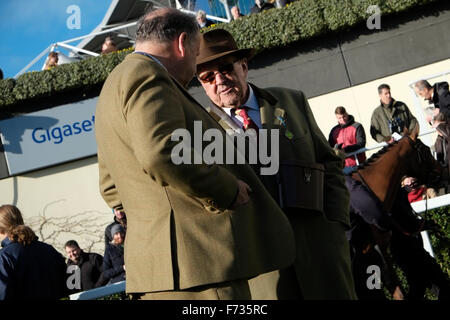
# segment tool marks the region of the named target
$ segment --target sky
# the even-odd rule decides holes
[[[53,43],[71,39],[88,34],[100,24],[112,0],[0,0],[0,66],[5,78],[13,77],[43,51]],[[41,70],[45,60],[46,55],[32,67],[27,71]],[[79,26],[76,24],[75,15],[77,11],[69,10],[72,6],[78,6],[80,15]],[[58,48],[56,50],[67,54],[66,49]],[[196,2],[207,2],[207,0],[200,0]],[[79,42],[74,42],[70,45],[75,45]]]
[[[53,43],[70,39],[90,33],[102,20],[112,0],[0,0],[0,65],[5,77],[13,77],[44,50]],[[78,6],[80,15],[78,26],[74,17],[74,11],[65,12],[73,5]],[[29,70],[40,70],[45,60],[45,56]],[[68,19],[70,23],[70,29],[67,24]]]

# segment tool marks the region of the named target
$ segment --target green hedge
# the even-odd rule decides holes
[[[247,16],[227,24],[218,24],[208,28],[223,28],[232,33],[240,47],[252,47],[260,51],[286,46],[331,32],[344,31],[364,23],[371,14],[366,12],[367,8],[371,5],[379,5],[382,16],[394,13],[400,13],[415,7],[436,2],[442,2],[446,0],[297,0],[284,8],[264,11],[259,14]],[[21,75],[17,80],[7,79],[0,81],[0,112],[7,109],[10,111],[15,104],[22,104],[37,99],[65,93],[71,91],[82,90],[87,87],[102,84],[110,72],[132,50],[131,48],[103,56],[89,58],[79,62],[62,65],[47,71],[31,72]]]

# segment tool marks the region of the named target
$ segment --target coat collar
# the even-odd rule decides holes
[[[7,246],[11,243],[11,241],[7,236],[5,239],[1,241],[1,247],[3,247],[3,248]]]

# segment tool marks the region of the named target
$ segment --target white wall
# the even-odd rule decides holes
[[[0,204],[14,204],[21,210],[24,216],[25,224],[29,225],[36,233],[40,239],[55,246],[58,251],[64,252],[63,248],[65,241],[75,239],[83,249],[104,254],[104,231],[107,224],[113,221],[113,213],[106,205],[99,193],[98,182],[98,169],[96,156],[76,161],[6,179],[0,180]]]
[[[416,107],[415,93],[414,95],[409,86],[411,82],[422,79],[426,79],[430,76],[446,72],[450,72],[450,59],[439,62],[366,83],[309,99],[309,102],[318,124],[326,138],[333,126],[337,124],[334,113],[336,107],[342,105],[347,109],[348,113],[353,115],[356,121],[361,123],[365,130],[367,138],[367,146],[378,144],[370,135],[370,121],[373,110],[380,104],[377,89],[380,84],[385,83],[390,85],[393,98],[406,103],[413,114],[419,120],[421,132],[428,131],[431,127],[422,120],[423,110],[427,105],[420,97],[420,107]],[[442,77],[433,78],[428,81],[432,84],[435,82],[444,81],[450,82],[450,74]],[[427,145],[434,143],[435,136],[431,136],[430,140],[423,138],[422,139]]]

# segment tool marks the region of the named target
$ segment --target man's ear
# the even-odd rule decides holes
[[[187,33],[185,32],[183,32],[178,36],[177,41],[177,51],[180,56],[183,57],[186,55],[186,47],[188,46],[188,42]]]

